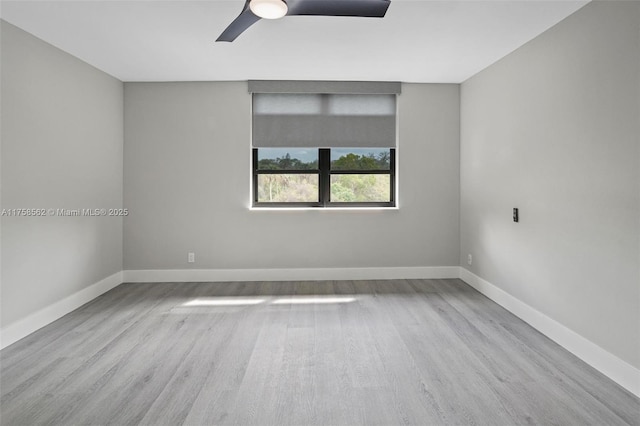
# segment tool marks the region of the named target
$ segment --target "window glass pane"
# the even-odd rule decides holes
[[[258,177],[258,202],[318,202],[319,178],[318,174],[260,174]]]
[[[364,115],[383,115],[392,116],[396,114],[395,95],[369,95],[356,94],[352,95],[332,95],[328,96],[328,114],[353,116]]]
[[[331,170],[390,170],[390,149],[382,148],[333,148],[331,151]]]
[[[375,174],[371,175],[363,174],[331,174],[331,202],[390,202],[391,198],[390,187],[390,176],[386,174]]]
[[[260,148],[258,151],[258,170],[318,170],[318,149],[292,148]]]

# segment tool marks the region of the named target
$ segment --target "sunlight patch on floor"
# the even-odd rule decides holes
[[[182,304],[183,307],[205,307],[228,306],[245,306],[262,304],[266,303],[275,305],[298,304],[329,304],[350,303],[355,301],[356,297],[341,297],[316,295],[314,296],[289,296],[271,299],[263,298],[230,297],[224,298],[197,298]]]

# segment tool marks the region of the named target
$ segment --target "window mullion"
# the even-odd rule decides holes
[[[259,200],[258,193],[258,183],[259,185],[258,176],[258,149],[253,147],[252,151],[252,155],[253,177],[253,195],[252,193],[253,200],[253,204],[257,204]]]
[[[326,207],[330,201],[330,166],[331,164],[330,149],[322,148],[319,151],[319,160],[320,178],[319,189],[320,193],[319,196],[320,202],[323,207]]]
[[[395,149],[390,149],[390,203],[395,206],[396,204],[396,186],[395,182],[396,176],[396,166]]]

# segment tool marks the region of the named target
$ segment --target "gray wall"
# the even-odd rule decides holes
[[[2,92],[1,163],[1,186],[2,208],[106,208],[122,206],[123,102],[123,88],[121,82],[1,20],[1,86]],[[5,217],[2,221],[1,323],[4,327],[60,300],[122,269],[122,219],[103,217]]]
[[[640,2],[595,2],[589,4],[553,28],[464,83],[461,90],[461,265],[636,367],[640,367],[640,350],[637,338],[640,334],[640,105]],[[511,222],[512,207],[520,208],[520,224]],[[473,253],[473,265],[468,267],[466,257]]]
[[[246,82],[202,83],[125,83],[125,205],[131,212],[124,222],[124,254],[126,270],[145,269],[337,268],[348,267],[452,266],[459,263],[459,85],[404,85],[399,100],[399,210],[383,211],[250,211],[250,99]],[[187,251],[196,251],[196,263],[187,263]]]

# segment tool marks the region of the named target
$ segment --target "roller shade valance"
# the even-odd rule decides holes
[[[401,94],[401,82],[395,82],[348,81],[303,81],[289,80],[285,81],[279,80],[274,81],[268,80],[248,80],[248,91],[251,93],[273,93],[282,94],[286,93],[295,94]]]
[[[253,147],[259,147],[396,147],[396,94],[386,94],[268,93],[253,93]]]

